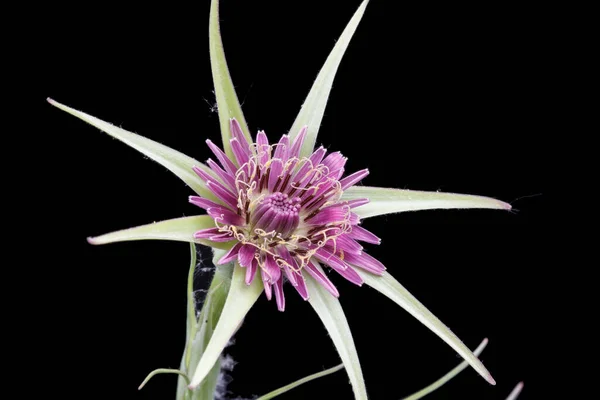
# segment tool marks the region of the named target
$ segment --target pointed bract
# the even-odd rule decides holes
[[[342,200],[351,200],[361,198],[368,198],[370,203],[357,207],[354,211],[362,218],[402,212],[435,209],[492,209],[511,210],[511,205],[502,201],[487,197],[473,195],[437,192],[418,191],[387,188],[360,186],[354,186],[346,190],[342,196]]]
[[[311,154],[313,150],[329,96],[335,76],[343,56],[358,25],[365,11],[369,0],[365,0],[359,7],[339,38],[318,75],[307,97],[302,105],[301,109],[290,130],[290,137],[293,141],[303,126],[308,126],[307,133],[300,151],[300,156],[307,156]]]
[[[395,302],[442,339],[462,357],[487,381],[491,384],[495,386],[495,381],[489,372],[479,360],[449,328],[445,325],[394,278],[389,273],[385,272],[379,277],[357,269],[358,274],[363,278],[366,284],[372,287]]]

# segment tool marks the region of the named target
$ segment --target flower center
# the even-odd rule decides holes
[[[268,232],[274,231],[283,238],[287,237],[290,234],[298,227],[299,221],[299,212],[301,207],[300,203],[301,199],[298,197],[289,198],[287,194],[276,192],[265,197],[259,203],[251,214],[251,221],[252,229],[259,229]]]

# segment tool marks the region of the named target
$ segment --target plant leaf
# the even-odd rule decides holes
[[[520,394],[523,388],[524,384],[523,382],[519,382],[515,387],[513,390],[506,399],[507,400],[516,400]]]
[[[317,373],[308,376],[294,382],[271,392],[256,399],[257,400],[269,400],[284,393],[301,385],[315,379],[320,378],[338,371],[344,368],[343,364],[339,364],[339,365]]]
[[[158,374],[177,374],[181,376],[186,380],[189,381],[189,379],[185,373],[179,370],[175,369],[168,369],[160,368],[162,369],[157,369],[151,372],[144,380],[140,385],[137,390],[141,390],[148,382],[151,378]]]
[[[356,269],[356,272],[363,278],[364,282],[392,300],[408,312],[436,334],[463,357],[482,377],[491,384],[495,386],[495,381],[489,372],[478,359],[463,343],[460,339],[421,303],[393,277],[389,273],[385,272],[380,276],[376,276],[366,272]]]
[[[196,367],[191,380],[190,389],[196,389],[208,374],[232,336],[239,326],[248,312],[264,289],[261,279],[254,279],[251,285],[245,285],[245,269],[236,264],[234,269],[230,287],[221,313],[210,340],[203,353]]]
[[[436,390],[442,386],[465,369],[469,365],[465,360],[449,372],[433,383],[428,386],[409,396],[404,398],[403,400],[416,400],[421,398],[427,395]],[[489,339],[485,338],[481,343],[473,352],[476,356],[480,355],[487,345]]]
[[[131,228],[117,231],[99,236],[95,237],[91,237],[87,239],[90,244],[97,245],[126,241],[145,240],[166,240],[201,243],[211,247],[226,249],[231,248],[233,242],[212,242],[208,240],[194,238],[193,234],[197,231],[202,229],[215,227],[214,221],[211,216],[204,215],[171,219]]]
[[[511,210],[511,205],[502,201],[487,197],[472,195],[422,191],[404,190],[398,189],[362,186],[355,186],[345,190],[342,196],[342,200],[350,200],[362,198],[368,198],[370,203],[353,209],[361,218],[364,218],[393,213],[433,209],[470,209],[474,208],[487,209],[496,209]]]
[[[306,282],[310,296],[308,301],[314,309],[323,323],[329,334],[338,352],[350,379],[354,394],[356,400],[366,400],[367,396],[366,389],[358,356],[349,326],[342,308],[337,298],[333,296],[311,277],[307,276]],[[318,263],[314,262],[318,269],[323,273],[322,269]]]
[[[253,142],[248,129],[233,83],[230,75],[225,56],[220,32],[219,13],[219,0],[212,0],[209,19],[209,44],[211,67],[220,122],[221,132],[223,143],[223,147],[228,157],[235,163],[235,159],[230,144],[231,135],[230,130],[230,118],[236,118],[240,125],[244,134],[250,143]]]
[[[201,168],[212,175],[211,170],[205,165],[186,155],[159,143],[118,127],[85,113],[71,108],[48,98],[48,102],[54,106],[92,125],[140,152],[146,156],[164,166],[182,180],[199,195],[221,203],[192,170],[193,165]]]
[[[329,55],[324,65],[319,73],[292,126],[289,133],[291,143],[304,126],[308,127],[307,133],[300,152],[300,157],[309,156],[313,150],[332,86],[334,78],[343,56],[368,4],[368,0],[364,0],[351,19]]]

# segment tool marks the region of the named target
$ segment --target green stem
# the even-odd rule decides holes
[[[339,364],[339,365],[317,373],[308,376],[285,386],[275,390],[267,394],[260,397],[255,400],[267,400],[271,399],[288,391],[296,387],[313,380],[333,373],[343,369],[343,364]]]

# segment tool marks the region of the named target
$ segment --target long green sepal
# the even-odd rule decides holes
[[[464,361],[450,371],[439,379],[434,382],[426,387],[411,395],[404,398],[403,400],[416,400],[421,398],[431,393],[439,388],[449,381],[461,372],[468,367],[469,364],[465,361]],[[485,338],[481,343],[473,352],[474,355],[479,356],[487,345],[489,339]]]
[[[210,216],[203,215],[197,216],[185,217],[167,220],[117,231],[99,236],[95,237],[91,237],[87,239],[90,244],[99,245],[117,242],[143,240],[165,240],[200,243],[214,248],[227,249],[231,248],[231,242],[213,242],[203,239],[194,239],[193,234],[198,230],[215,227],[214,221]]]
[[[264,289],[261,279],[255,278],[250,286],[244,283],[245,269],[237,265],[234,268],[231,284],[224,306],[211,338],[202,355],[196,367],[189,386],[192,389],[196,389],[208,374],[220,355],[248,312]]]
[[[397,189],[361,186],[354,186],[343,192],[342,200],[350,200],[364,198],[369,198],[369,203],[352,210],[362,218],[401,212],[436,209],[494,209],[511,210],[511,205],[502,201],[487,197],[472,195],[448,193]]]
[[[311,277],[307,276],[306,282],[310,297],[308,301],[320,318],[333,342],[339,354],[350,380],[356,400],[366,400],[367,396],[365,384],[357,352],[349,326],[339,300],[333,296]],[[323,269],[316,263],[315,264],[323,274]]]
[[[344,368],[343,364],[339,364],[339,365],[317,373],[307,376],[292,383],[275,390],[256,399],[257,400],[269,400],[299,386],[303,384],[311,381],[328,375],[336,372]]]
[[[198,161],[164,145],[118,127],[85,113],[66,106],[51,99],[47,99],[49,103],[58,108],[92,125],[140,152],[149,158],[164,166],[182,180],[199,195],[220,202],[196,174],[192,169],[193,165],[199,167],[212,174],[209,168]]]
[[[231,139],[230,124],[230,118],[236,118],[240,125],[244,134],[251,144],[252,140],[230,75],[225,56],[220,32],[219,13],[219,0],[212,0],[209,19],[209,45],[211,66],[219,117],[224,150],[230,159],[235,161],[229,140]]]
[[[495,386],[495,381],[489,372],[479,360],[450,329],[446,326],[393,277],[389,273],[385,272],[380,276],[376,276],[366,272],[356,269],[357,273],[363,278],[364,282],[395,302],[442,339],[462,357],[487,381],[491,384]]]
[[[293,124],[289,133],[292,141],[303,127],[307,125],[307,133],[300,152],[300,157],[305,156],[309,156],[313,150],[335,76],[343,56],[358,25],[365,11],[369,0],[365,0],[359,7],[339,38],[318,75]]]

